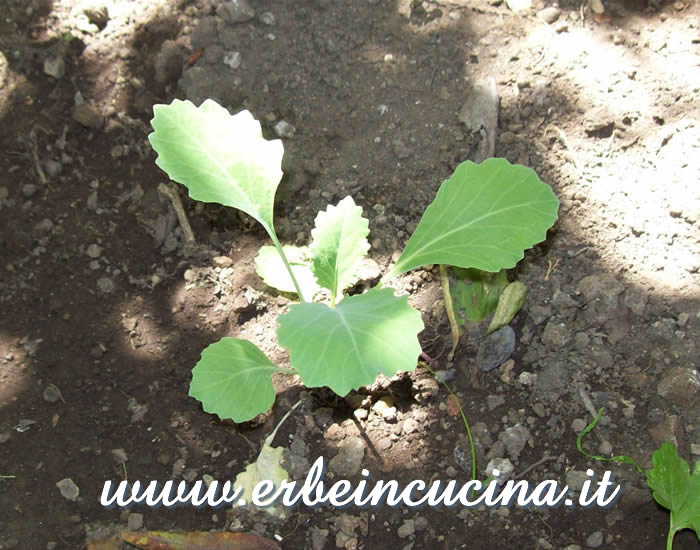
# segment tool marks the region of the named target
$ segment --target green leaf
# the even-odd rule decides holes
[[[369,231],[368,219],[362,217],[362,208],[356,205],[349,195],[341,200],[336,206],[329,205],[327,211],[320,211],[316,218],[312,236],[311,252],[313,261],[313,270],[320,285],[331,291],[332,301],[347,288],[358,280],[357,271],[359,264],[370,248],[367,238]]]
[[[421,314],[409,305],[406,297],[396,297],[392,288],[372,289],[365,294],[346,297],[335,309],[320,303],[305,303],[290,305],[289,312],[279,317],[278,339],[280,344],[290,350],[290,363],[297,370],[305,385],[310,387],[327,386],[340,395],[345,395],[352,390],[372,383],[379,373],[389,376],[401,371],[410,371],[415,368],[421,348],[416,335],[423,329]]]
[[[503,158],[491,158],[478,165],[470,161],[461,163],[450,178],[443,182],[433,203],[428,206],[402,254],[388,276],[396,275],[420,266],[431,264],[445,264],[494,272],[512,267],[524,256],[524,250],[545,239],[546,233],[556,219],[559,202],[549,186],[541,182],[534,171],[524,166],[511,164]]]
[[[653,468],[647,471],[647,482],[653,494],[654,499],[662,506],[670,510],[671,514],[670,525],[670,535],[680,530],[687,528],[693,529],[700,540],[700,463],[696,463],[691,477],[688,463],[683,458],[679,456],[674,445],[668,442],[664,442],[659,449],[655,451],[652,457]]]
[[[222,419],[230,418],[235,422],[244,422],[268,410],[274,402],[275,392],[271,377],[279,369],[252,343],[246,340],[225,337],[217,342],[208,346],[202,353],[201,359],[193,369],[193,377],[190,387],[189,395],[201,401],[204,411],[218,415]]]
[[[489,314],[495,311],[501,293],[508,284],[507,275],[505,270],[494,274],[474,269],[467,269],[452,267],[447,271],[451,274],[450,279],[450,290],[455,316],[460,326],[464,327],[467,322],[481,322]]]
[[[521,282],[516,281],[508,284],[501,294],[497,305],[496,310],[487,330],[487,335],[509,324],[525,303],[525,299],[527,292],[527,286]]]
[[[268,286],[272,287],[282,292],[296,293],[296,288],[276,248],[272,246],[262,246],[255,258],[256,270],[258,274]],[[283,246],[284,251],[305,297],[311,298],[320,288],[313,273],[310,255],[308,247]]]
[[[260,125],[249,112],[244,110],[233,116],[224,108],[212,100],[206,100],[198,109],[190,101],[175,100],[170,105],[155,105],[151,124],[155,131],[148,136],[151,145],[158,154],[156,164],[168,174],[171,179],[185,185],[191,198],[205,202],[212,202],[240,209],[260,222],[270,234],[273,229],[273,206],[275,193],[282,176],[281,163],[283,152],[282,142],[278,140],[268,141],[263,138]]]

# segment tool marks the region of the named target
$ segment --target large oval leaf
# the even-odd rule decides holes
[[[423,329],[421,314],[409,305],[406,297],[396,297],[392,288],[372,289],[365,294],[346,297],[335,309],[320,303],[304,303],[291,305],[288,313],[279,317],[278,339],[280,344],[290,350],[290,362],[300,375],[305,385],[310,387],[327,386],[340,395],[345,395],[352,390],[372,383],[379,373],[389,376],[401,371],[410,371],[415,368],[421,348],[416,335]]]
[[[282,176],[281,163],[283,152],[282,142],[278,140],[268,141],[263,138],[260,125],[249,112],[244,110],[233,116],[223,107],[212,100],[206,100],[198,109],[193,103],[176,99],[169,105],[155,105],[151,124],[155,131],[148,136],[151,145],[158,154],[156,164],[168,174],[171,179],[185,185],[193,199],[205,202],[212,202],[240,209],[259,221],[270,234],[273,227],[273,206],[275,193]]]
[[[549,186],[541,182],[534,171],[522,165],[513,165],[503,158],[491,158],[478,165],[468,160],[459,165],[452,176],[442,184],[433,203],[426,209],[415,231],[389,275],[396,275],[427,264],[445,264],[494,272],[513,267],[524,256],[524,250],[545,239],[547,231],[556,220],[559,202]]]
[[[271,378],[273,373],[279,369],[252,343],[246,340],[225,337],[217,342],[208,346],[202,353],[201,359],[193,369],[193,378],[190,385],[189,395],[201,401],[204,411],[218,415],[222,419],[230,418],[236,422],[244,422],[268,410],[274,401],[275,393]]]

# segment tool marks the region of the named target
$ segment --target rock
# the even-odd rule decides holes
[[[524,13],[530,11],[532,7],[532,0],[506,0],[506,4],[510,10],[516,13]]]
[[[338,454],[329,461],[328,466],[329,470],[342,478],[347,478],[355,476],[360,470],[365,450],[365,442],[359,437],[353,436],[342,440],[339,444],[339,449]]]
[[[65,478],[56,483],[57,488],[58,487],[61,494],[64,498],[70,501],[75,501],[79,496],[80,491],[77,485],[69,478]]]
[[[226,53],[223,58],[223,63],[232,69],[236,69],[240,68],[242,62],[242,58],[241,53],[237,51]]]
[[[65,62],[62,55],[56,54],[45,59],[43,65],[43,73],[57,80],[59,80],[64,76],[65,72]]]
[[[622,299],[623,305],[629,309],[633,313],[638,316],[642,316],[646,307],[648,300],[648,295],[635,288],[628,288],[624,293]]]
[[[580,492],[582,490],[584,482],[590,478],[585,471],[571,470],[566,473],[566,483],[569,489]]]
[[[559,17],[561,13],[558,7],[549,6],[541,10],[537,13],[537,17],[546,23],[551,24],[555,22]]]
[[[276,21],[276,19],[273,13],[271,12],[263,12],[259,17],[260,22],[266,25],[271,26],[275,25]]]
[[[51,178],[56,178],[62,171],[63,166],[59,161],[53,160],[47,160],[45,164],[46,174]]]
[[[572,422],[571,426],[573,431],[577,434],[581,432],[586,428],[587,424],[586,420],[579,418],[575,418]]]
[[[494,470],[498,470],[499,474],[498,481],[499,486],[506,481],[514,472],[514,466],[510,460],[506,458],[495,458],[490,460],[485,469],[486,476],[490,476],[494,475]]]
[[[501,406],[505,403],[505,397],[502,393],[498,395],[491,395],[487,396],[486,400],[488,411],[492,411]]]
[[[547,364],[541,372],[537,373],[537,379],[535,385],[535,391],[547,400],[553,402],[557,400],[561,394],[565,392],[568,386],[570,379],[570,375],[564,363],[557,361],[552,361]]]
[[[246,22],[251,20],[256,16],[255,11],[249,4],[248,0],[230,0],[224,2],[217,7],[216,12],[225,22],[234,24]]]
[[[619,315],[619,296],[625,288],[612,275],[590,275],[580,280],[577,286],[584,298],[586,304],[583,313],[585,318],[594,326],[600,327],[610,319]]]
[[[603,456],[609,456],[612,454],[613,448],[611,443],[605,440],[600,443],[599,448],[599,453]]]
[[[165,40],[162,45],[154,60],[155,81],[162,85],[175,81],[181,77],[185,56],[185,48],[180,44],[172,40]]]
[[[499,440],[503,442],[510,457],[513,461],[517,461],[531,436],[529,430],[524,426],[520,424],[516,424],[515,426],[508,428],[499,434]]]
[[[589,137],[602,138],[608,138],[611,136],[615,126],[615,117],[606,108],[601,106],[592,109],[587,112],[584,118],[583,125],[584,130]]]
[[[127,521],[127,525],[128,529],[132,531],[136,531],[142,529],[144,523],[143,519],[143,515],[139,513],[129,513]]]
[[[690,408],[694,406],[700,386],[700,380],[697,370],[693,367],[674,367],[667,370],[657,387],[657,392],[660,397],[682,408]]]
[[[312,550],[323,550],[326,544],[329,534],[329,529],[320,529],[314,525],[311,530],[311,534]]]
[[[50,385],[45,388],[43,395],[43,399],[50,403],[54,403],[61,400],[61,394],[59,390],[54,385]]]
[[[586,545],[590,548],[598,548],[602,545],[604,541],[604,537],[602,531],[596,531],[589,535],[586,539]]]
[[[403,523],[398,529],[396,534],[401,538],[405,538],[410,536],[415,533],[415,521],[412,519],[406,519]]]
[[[547,347],[553,350],[559,350],[564,348],[572,341],[572,336],[565,323],[550,321],[545,327],[542,337],[542,343]]]
[[[80,124],[85,127],[93,129],[97,129],[101,128],[104,122],[102,115],[97,110],[95,107],[87,103],[82,103],[75,106],[73,110],[73,119]]]
[[[403,423],[402,430],[404,434],[410,434],[419,431],[419,425],[417,421],[412,418],[407,418]]]
[[[484,372],[488,372],[498,367],[506,361],[511,355],[515,349],[515,334],[512,328],[507,325],[485,337],[481,342],[478,349],[476,361],[478,368]]]
[[[465,125],[470,133],[485,132],[485,139],[481,140],[472,160],[479,163],[495,154],[496,133],[498,125],[499,97],[494,78],[477,80],[468,92],[465,101],[461,107],[457,119]],[[513,0],[518,2],[522,1],[529,2],[529,0]]]
[[[116,286],[113,280],[108,277],[101,277],[97,282],[97,287],[100,292],[107,294],[111,293],[115,290]]]
[[[99,258],[101,254],[103,249],[97,244],[92,243],[94,244],[90,244],[87,248],[86,253],[89,257],[94,259]]]
[[[208,16],[202,18],[199,23],[194,29],[191,36],[190,42],[193,50],[197,51],[217,43],[218,39],[217,32],[217,19],[214,17]]]
[[[294,136],[296,129],[293,125],[283,120],[279,120],[274,126],[274,130],[277,136],[281,138],[290,138]]]
[[[555,26],[554,24],[554,29],[556,33],[560,34],[568,31],[569,30],[569,26],[567,22],[565,21],[558,21]]]
[[[34,184],[28,183],[23,185],[21,189],[22,193],[25,198],[30,198],[35,195],[38,190],[38,186]]]
[[[83,14],[84,14],[89,22],[94,25],[100,30],[104,29],[110,18],[108,8],[105,4],[99,3],[94,3],[94,4],[87,6],[82,9]]]
[[[407,158],[411,155],[411,151],[402,138],[398,137],[392,141],[392,148],[394,153],[398,159],[403,159]]]
[[[414,521],[415,530],[418,531],[422,531],[426,529],[429,525],[429,523],[428,519],[422,516],[417,516]]]

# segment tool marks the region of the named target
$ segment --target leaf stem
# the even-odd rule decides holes
[[[273,229],[266,227],[268,234],[272,240],[274,245],[278,252],[294,284],[297,294],[301,302],[305,302],[306,301],[300,286],[296,278],[289,262],[277,237]]]

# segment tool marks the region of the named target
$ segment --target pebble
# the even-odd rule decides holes
[[[89,257],[94,259],[99,258],[101,254],[103,249],[97,244],[92,243],[94,244],[90,244],[87,248],[86,253]]]
[[[130,513],[127,520],[127,526],[129,530],[134,531],[139,530],[144,526],[143,515],[140,513]]]
[[[587,537],[586,541],[586,545],[590,548],[596,548],[600,547],[603,543],[604,539],[603,533],[600,531],[595,531]]]
[[[587,423],[584,419],[576,418],[578,419],[574,419],[571,425],[572,429],[575,433],[579,433],[585,429],[587,425]]]
[[[513,474],[515,469],[510,459],[500,457],[490,460],[485,469],[486,476],[492,476],[495,469],[499,471],[499,485],[504,482]]]
[[[408,418],[403,422],[402,430],[404,434],[410,434],[415,432],[419,430],[419,424],[412,418]]]
[[[537,17],[546,23],[551,24],[555,22],[559,17],[561,13],[559,9],[555,7],[550,6],[545,8],[541,10],[537,13]]]
[[[64,498],[70,501],[75,501],[79,496],[80,491],[77,485],[69,478],[65,478],[56,483],[57,488],[58,487],[61,494]]]
[[[608,456],[612,454],[612,452],[613,448],[611,443],[605,440],[600,443],[599,448],[599,450],[598,448],[600,454],[604,456]]]
[[[428,519],[422,516],[419,516],[415,518],[415,530],[418,531],[422,531],[426,529],[428,527],[429,523]]]
[[[590,478],[585,471],[575,470],[571,470],[566,473],[566,483],[569,489],[576,491],[581,491],[583,484]]]
[[[674,367],[667,370],[657,387],[657,392],[660,397],[682,408],[691,408],[696,400],[697,395],[700,390],[700,380],[697,371],[694,367]]]
[[[498,395],[491,395],[487,396],[486,400],[488,411],[492,411],[501,406],[505,403],[505,397],[502,393]]]
[[[105,277],[100,277],[97,282],[97,287],[100,292],[107,294],[111,293],[115,290],[116,286],[112,279]]]
[[[75,106],[73,110],[73,119],[80,124],[85,127],[93,129],[98,129],[102,126],[104,121],[102,116],[95,107],[87,103],[82,103]]]
[[[490,334],[480,342],[476,362],[480,370],[484,372],[488,372],[495,369],[505,362],[511,355],[515,349],[515,336],[514,330],[507,325]]]
[[[30,198],[35,195],[38,189],[38,185],[28,183],[23,185],[21,191],[22,189],[22,193],[25,198]]]
[[[53,160],[49,160],[45,163],[46,171],[47,175],[52,178],[57,177],[61,173],[63,166],[59,161]]]
[[[515,424],[517,425],[508,428],[499,434],[499,440],[503,442],[510,457],[513,461],[517,461],[531,436],[529,430],[524,426],[520,424]]]
[[[61,394],[59,390],[53,385],[48,385],[45,389],[43,393],[43,399],[50,403],[55,403],[61,399]]]
[[[353,436],[343,440],[338,444],[339,449],[338,454],[329,461],[328,466],[329,470],[334,473],[343,478],[351,477],[357,474],[360,470],[365,451],[365,442],[359,437]]]
[[[277,136],[281,138],[290,138],[295,135],[296,129],[293,125],[283,120],[279,120],[274,126],[274,130]]]
[[[236,69],[240,68],[242,61],[242,57],[240,52],[236,51],[224,55],[223,63],[232,69]]]
[[[276,23],[276,19],[273,13],[271,12],[263,12],[259,17],[260,21],[264,24],[270,26],[274,25]]]
[[[216,9],[216,13],[227,23],[241,23],[249,21],[255,17],[255,12],[248,0],[230,0],[220,4]]]
[[[559,350],[565,348],[572,341],[572,336],[565,323],[551,321],[546,324],[542,337],[542,343],[548,348],[554,350]]]
[[[65,72],[65,62],[62,56],[58,55],[54,55],[44,60],[43,67],[43,71],[46,75],[59,80],[64,76]]]
[[[401,538],[405,538],[410,536],[415,533],[415,520],[411,519],[406,519],[403,523],[397,530],[397,535]]]

